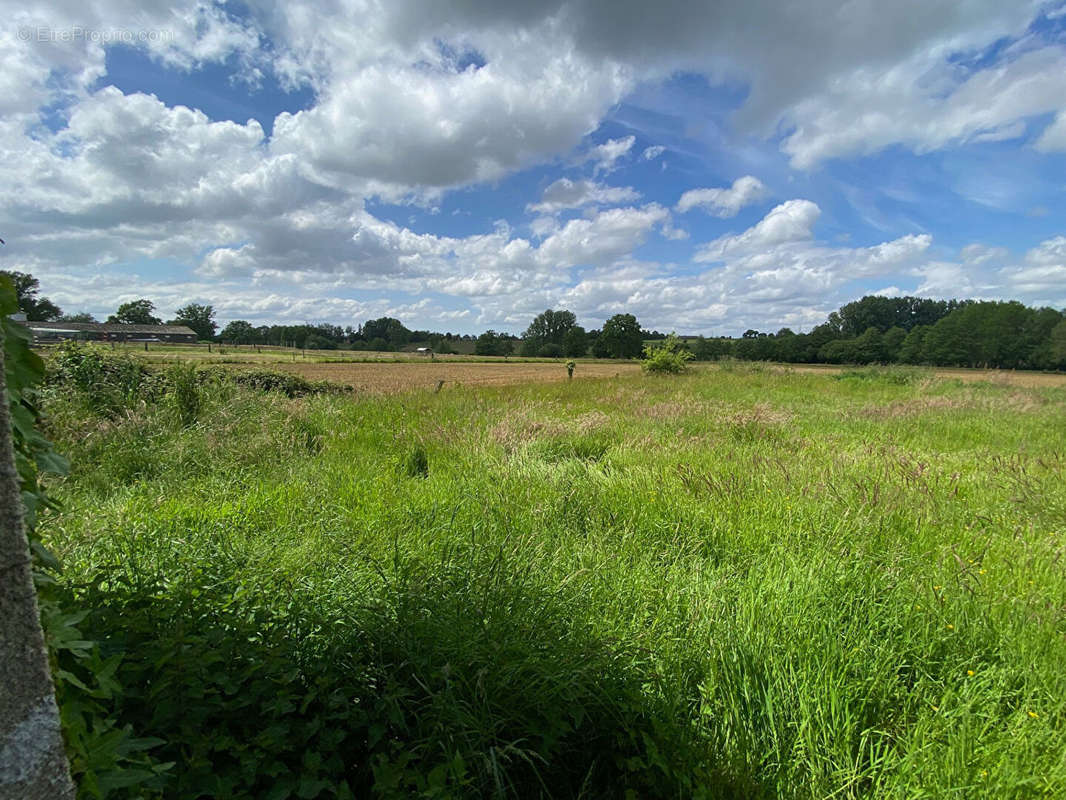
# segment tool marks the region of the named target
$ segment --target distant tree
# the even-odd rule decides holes
[[[1048,352],[1049,360],[1048,366],[1056,368],[1066,368],[1066,319],[1063,319],[1050,331]]]
[[[52,321],[58,319],[62,314],[61,309],[46,297],[39,297],[39,280],[30,274],[14,271],[0,270],[0,274],[5,275],[10,278],[15,290],[19,311],[25,314],[28,321]]]
[[[360,331],[360,337],[370,342],[379,338],[395,348],[401,347],[410,341],[411,331],[406,328],[400,320],[389,317],[384,317],[377,319],[369,320],[362,325]]]
[[[908,335],[908,334],[901,326],[893,326],[883,333],[882,341],[883,360],[889,363],[894,363],[899,361],[899,354],[902,346]]]
[[[71,314],[63,314],[56,320],[61,322],[80,323],[95,323],[97,321],[93,315],[87,312],[78,312]]]
[[[256,343],[260,339],[257,329],[248,322],[243,320],[234,320],[227,324],[218,336],[222,341],[237,344],[247,344]]]
[[[540,355],[544,346],[550,343],[559,347],[561,355],[565,334],[576,325],[576,317],[572,312],[565,310],[556,311],[549,309],[536,316],[522,336],[522,355]]]
[[[930,327],[926,325],[918,325],[913,327],[901,344],[897,354],[897,361],[906,364],[919,364],[924,363],[924,342]]]
[[[304,341],[304,347],[309,349],[326,350],[333,350],[337,349],[337,343],[331,339],[316,333],[312,333],[307,336]]]
[[[564,355],[571,357],[582,357],[586,355],[588,350],[588,340],[586,332],[581,326],[575,325],[566,332],[563,338],[562,346]]]
[[[157,325],[162,324],[162,320],[151,313],[155,310],[154,304],[149,299],[141,299],[120,305],[116,313],[108,317],[107,323],[146,325]]]
[[[386,352],[391,349],[388,341],[382,337],[378,336],[370,340],[367,345],[368,350],[379,352]]]
[[[167,324],[178,325],[183,325],[193,330],[201,340],[209,340],[213,338],[218,327],[214,320],[214,311],[213,306],[190,303],[177,310],[174,319],[170,320]]]
[[[514,345],[512,340],[507,334],[499,333],[490,329],[478,337],[475,343],[475,354],[479,355],[496,356],[508,356],[513,350]]]
[[[884,360],[883,343],[881,334],[877,327],[871,325],[858,337],[854,340],[854,350],[853,359],[855,363],[862,364],[878,363]]]
[[[613,358],[636,358],[640,356],[643,348],[643,342],[640,325],[632,314],[616,314],[606,321],[597,340],[600,345],[599,351]]]

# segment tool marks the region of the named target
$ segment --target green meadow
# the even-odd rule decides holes
[[[152,390],[129,384],[103,404],[87,389],[55,382],[43,392],[48,434],[73,467],[50,488],[64,508],[43,518],[39,534],[65,565],[57,587],[66,607],[79,608],[79,635],[100,644],[95,656],[69,661],[69,674],[90,688],[89,673],[111,687],[84,697],[136,736],[141,769],[107,796],[258,798],[402,797],[641,798],[1009,798],[1066,796],[1066,389],[938,379],[921,369],[867,369],[836,374],[800,373],[739,364],[699,368],[684,376],[630,376],[508,387],[458,387],[386,396],[321,392],[294,397],[178,370]],[[84,785],[101,778],[90,763],[74,763]]]

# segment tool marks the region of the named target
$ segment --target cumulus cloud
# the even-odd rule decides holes
[[[8,25],[0,34],[0,223],[9,246],[0,253],[1,266],[38,273],[59,302],[72,306],[147,293],[163,305],[184,297],[212,302],[225,314],[265,319],[348,319],[389,309],[425,320],[472,319],[497,325],[566,299],[581,313],[598,314],[625,302],[652,325],[676,327],[767,321],[801,326],[821,315],[855,276],[913,277],[923,292],[1021,293],[1035,302],[1062,299],[1062,242],[1050,238],[1019,259],[990,246],[928,260],[929,236],[905,234],[868,248],[829,247],[814,238],[819,206],[799,198],[780,204],[749,230],[694,243],[692,263],[658,264],[641,247],[657,236],[680,240],[685,234],[658,203],[644,203],[635,188],[606,186],[596,177],[664,154],[662,144],[635,151],[637,136],[629,135],[588,146],[607,114],[634,90],[684,71],[745,88],[743,103],[728,122],[734,136],[771,137],[797,167],[815,169],[826,161],[901,145],[920,153],[961,143],[1022,138],[1037,115],[1053,116],[1033,144],[1039,153],[1066,151],[1066,54],[1061,42],[1028,30],[1039,4],[944,0],[907,4],[823,0],[783,6],[770,0],[721,3],[713,14],[684,0],[668,0],[651,15],[644,3],[573,0],[543,4],[397,1],[388,3],[256,3],[240,9],[213,2],[164,3],[112,0],[26,5],[0,0]],[[99,32],[126,29],[168,32],[131,45],[176,75],[214,64],[251,87],[271,77],[284,88],[306,87],[314,97],[308,108],[278,115],[269,138],[258,122],[228,122],[142,94],[109,88],[106,45],[98,40],[39,42],[18,37],[20,26],[60,29],[73,24]],[[528,240],[504,225],[464,236],[422,233],[367,212],[366,199],[435,204],[452,190],[499,181],[531,165],[582,168],[594,177],[556,180],[529,207]],[[727,218],[766,195],[761,182],[747,175],[729,187],[693,189],[676,206]],[[168,282],[138,272],[143,261],[165,261],[176,277]],[[392,293],[396,301],[351,299],[360,289]],[[581,207],[587,217],[563,222],[554,215]]]
[[[635,135],[616,139],[609,139],[604,143],[592,148],[586,159],[594,163],[594,172],[611,172],[615,167],[616,163],[631,150],[635,142]]]
[[[778,245],[811,239],[813,226],[820,216],[822,210],[810,200],[794,199],[781,204],[772,209],[758,224],[739,234],[724,236],[705,245],[695,256],[696,261],[715,261],[733,253],[758,251]]]
[[[602,205],[619,204],[638,200],[641,194],[631,187],[610,187],[591,180],[573,180],[564,177],[557,180],[548,186],[544,191],[540,202],[528,205],[526,210],[544,214],[554,214],[567,209],[572,209],[595,204]]]
[[[749,175],[736,179],[730,188],[703,188],[689,190],[683,193],[676,207],[677,212],[684,213],[694,208],[699,208],[717,217],[726,218],[735,216],[741,209],[766,197],[767,191],[763,183],[753,176]]]

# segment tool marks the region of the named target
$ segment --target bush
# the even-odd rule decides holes
[[[685,349],[683,344],[675,333],[671,333],[660,345],[645,345],[644,350],[644,360],[641,368],[648,373],[677,374],[687,371],[689,361],[694,357],[692,353]]]
[[[273,391],[280,392],[291,398],[315,394],[341,394],[353,391],[352,387],[327,381],[310,381],[297,375],[267,370],[228,370],[221,367],[211,370],[204,370],[199,373],[206,378],[232,381],[238,385],[263,391]]]
[[[127,354],[115,354],[93,345],[83,345],[72,341],[60,344],[53,352],[47,362],[46,391],[60,391],[64,394],[72,393],[91,411],[107,416],[114,416],[124,409],[131,407],[137,399],[152,399],[159,393],[160,383],[144,365]]]

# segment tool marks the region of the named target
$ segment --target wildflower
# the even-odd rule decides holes
[[[942,588],[942,586],[940,585],[934,585],[933,587],[934,591],[938,591],[939,592]]]
[[[980,575],[982,575],[986,574],[987,570],[985,569],[980,569],[979,572]]]
[[[1035,719],[1039,717],[1038,713],[1035,712],[1031,710],[1027,712],[1029,717]]]
[[[948,630],[954,630],[955,626],[953,624],[949,623],[946,626]]]
[[[970,669],[971,670],[967,670],[967,675],[972,677],[975,674],[974,670]]]
[[[980,774],[982,778],[986,778],[988,775],[988,771],[983,769],[984,770],[981,770]]]

